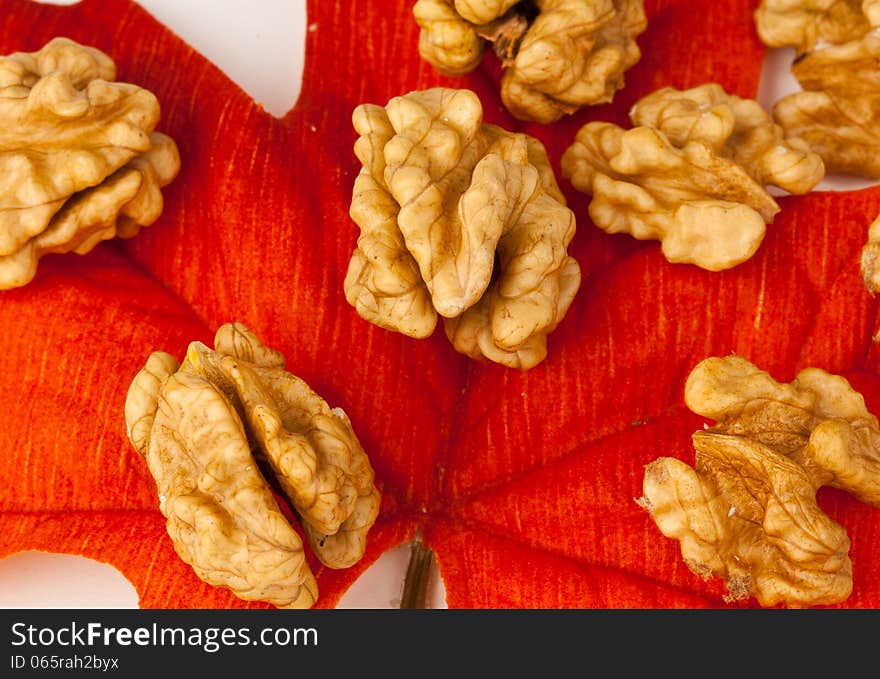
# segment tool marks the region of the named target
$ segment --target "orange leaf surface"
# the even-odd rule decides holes
[[[737,352],[785,382],[807,365],[843,374],[864,394],[869,410],[880,414],[876,302],[862,287],[858,261],[869,223],[880,210],[880,189],[778,198],[782,208],[754,259],[719,274],[664,261],[657,243],[604,234],[589,222],[587,201],[558,174],[558,160],[583,122],[598,119],[624,124],[632,102],[660,86],[690,87],[713,80],[739,96],[756,96],[764,51],[751,20],[757,1],[648,0],[649,29],[637,40],[644,54],[611,105],[591,108],[550,126],[519,123],[503,111],[498,94],[499,68],[491,55],[469,76],[445,79],[419,58],[411,0],[310,0],[302,96],[283,120],[270,115],[199,54],[129,0],[86,0],[69,8],[6,0],[0,19],[0,52],[33,51],[58,34],[101,49],[116,61],[120,79],[152,89],[163,106],[159,129],[178,141],[182,172],[166,190],[164,215],[132,240],[105,242],[88,255],[46,255],[32,284],[0,294],[0,488],[0,558],[26,548],[80,554],[116,565],[139,590],[141,607],[261,607],[201,582],[173,552],[149,472],[126,438],[122,407],[129,384],[152,350],[182,355],[189,340],[210,341],[219,324],[239,320],[287,357],[287,365],[328,401],[345,409],[375,468],[384,500],[363,561],[347,571],[331,571],[314,563],[322,607],[332,607],[360,573],[388,549],[412,538],[417,529],[438,560],[450,607],[725,607],[723,582],[697,578],[682,561],[677,542],[665,538],[638,504],[645,464],[665,454],[693,463],[690,434],[704,423],[683,405],[683,380],[703,357]],[[347,213],[357,166],[350,116],[354,106],[441,84],[474,89],[483,101],[486,120],[542,139],[579,224],[570,252],[580,262],[584,280],[568,315],[549,339],[549,358],[525,374],[456,354],[440,330],[427,340],[413,340],[366,323],[345,301],[341,285],[359,231]],[[880,511],[830,488],[821,490],[820,505],[849,532],[854,590],[841,607],[880,607]]]

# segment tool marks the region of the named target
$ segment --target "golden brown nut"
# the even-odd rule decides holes
[[[301,380],[284,370],[284,357],[263,345],[243,324],[226,324],[217,331],[214,351],[199,342],[191,342],[183,365],[164,352],[154,352],[133,381],[126,400],[125,415],[129,440],[145,459],[158,487],[160,506],[177,553],[206,583],[230,588],[241,599],[266,601],[280,607],[309,608],[317,598],[317,585],[305,559],[302,542],[278,506],[266,475],[276,483],[299,517],[310,546],[324,565],[341,569],[355,564],[364,554],[367,534],[379,513],[380,495],[374,484],[374,473],[344,411],[331,408]]]
[[[419,53],[440,72],[451,75],[463,75],[479,65],[486,44],[491,43],[504,69],[501,87],[501,97],[507,109],[518,119],[550,123],[585,106],[609,102],[624,85],[624,72],[639,61],[641,54],[635,39],[648,27],[642,0],[451,0],[418,0],[412,11],[420,28]]]
[[[868,291],[872,294],[876,294],[880,289],[880,215],[869,225],[868,240],[861,253],[861,270],[864,283]]]
[[[880,178],[880,83],[876,66],[880,53],[880,40],[873,29],[880,24],[880,0],[816,0],[806,3],[766,0],[755,14],[760,38],[770,46],[794,45],[800,54],[791,69],[803,90],[779,99],[774,108],[774,117],[788,135],[801,138],[822,157],[828,172]]]
[[[582,127],[561,159],[562,172],[576,189],[592,196],[588,212],[596,225],[609,233],[628,233],[637,238],[661,240],[664,255],[669,261],[692,263],[712,271],[730,268],[750,258],[761,244],[767,226],[780,208],[764,185],[775,185],[797,194],[811,190],[824,174],[823,163],[800,139],[784,139],[781,130],[756,102],[729,95],[718,84],[708,84],[688,90],[663,88],[639,100],[629,114],[636,127],[626,130],[610,123],[591,122]]]
[[[782,384],[741,357],[706,358],[691,372],[685,387],[685,402],[695,412],[715,420],[717,424],[692,434],[696,457],[694,469],[674,457],[659,458],[645,468],[643,496],[640,500],[664,535],[680,540],[682,556],[690,569],[700,576],[726,579],[731,600],[754,596],[762,606],[801,607],[832,604],[845,600],[852,590],[852,567],[848,554],[850,542],[844,528],[825,515],[816,503],[816,491],[823,485],[839,488],[872,505],[880,506],[880,432],[876,418],[868,412],[863,399],[845,379],[815,368],[804,369],[791,384]]]
[[[536,139],[483,123],[481,103],[472,91],[437,88],[393,98],[385,108],[368,104],[357,107],[352,120],[360,136],[354,150],[363,166],[355,183],[350,213],[362,230],[344,282],[346,298],[365,320],[413,337],[426,337],[434,331],[438,314],[444,318],[447,334],[459,352],[523,369],[531,368],[546,357],[546,337],[564,316],[580,284],[579,266],[566,252],[576,223],[557,185],[543,146]]]
[[[794,46],[799,54],[828,43],[837,44],[860,38],[875,26],[880,25],[880,0],[763,0],[754,15],[758,34],[763,43],[770,47]]]
[[[730,159],[742,167],[755,181],[764,186],[772,185],[794,194],[808,193],[824,176],[824,164],[804,140],[794,137],[786,138],[782,129],[756,100],[743,98],[729,94],[717,83],[709,83],[686,90],[679,90],[669,87],[661,88],[638,101],[630,111],[630,119],[634,125],[652,127],[663,133],[675,147],[682,148],[692,141],[703,142],[717,155]]]
[[[25,285],[34,277],[39,259],[44,253],[88,252],[100,241],[118,236],[131,237],[158,218],[164,206],[160,189],[176,176],[180,163],[177,147],[170,138],[154,130],[161,114],[155,95],[134,85],[114,82],[115,66],[107,55],[64,38],[56,38],[35,53],[16,53],[0,58],[0,172],[6,178],[0,191],[0,290]]]
[[[447,0],[419,0],[414,5],[413,14],[416,21],[421,28],[419,39],[419,51],[423,58],[446,74],[455,76],[467,73],[474,69],[481,61],[486,43],[478,34],[474,25],[460,15],[455,6]]]
[[[791,69],[804,91],[781,98],[775,105],[774,116],[788,135],[801,137],[822,157],[829,172],[849,174],[874,178],[880,177],[880,73],[876,67],[880,55],[880,36],[872,32],[859,39],[843,44],[816,49],[800,58]]]

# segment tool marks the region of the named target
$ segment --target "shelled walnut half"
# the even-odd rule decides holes
[[[754,14],[759,37],[770,47],[793,46],[798,54],[791,70],[803,90],[782,97],[774,106],[774,118],[788,135],[801,138],[822,157],[828,172],[880,179],[880,78],[877,67],[880,56],[880,0],[812,0],[808,2],[793,3],[786,0],[765,0]]]
[[[361,559],[366,547],[366,537],[378,514],[381,497],[374,483],[374,472],[343,410],[331,407],[304,382],[284,369],[284,356],[262,344],[255,335],[239,322],[218,328],[213,350],[200,342],[191,342],[182,365],[170,354],[155,351],[132,382],[124,407],[129,440],[145,460],[158,488],[160,509],[167,520],[167,529],[178,555],[208,584],[230,588],[241,599],[265,601],[284,608],[312,607],[318,595],[317,584],[307,563],[301,539],[281,510],[272,489],[289,501],[317,558],[330,568],[347,568]]]
[[[561,160],[562,173],[576,189],[592,196],[588,212],[596,225],[609,233],[628,233],[639,239],[660,239],[664,256],[671,262],[691,263],[712,271],[730,268],[752,257],[762,241],[767,227],[781,208],[764,186],[774,185],[792,193],[808,193],[824,176],[824,164],[803,140],[786,136],[756,101],[727,94],[719,84],[709,83],[685,91],[665,87],[637,101],[629,116],[635,126],[627,131],[611,123],[591,122],[583,126]]]
[[[48,253],[87,253],[103,240],[119,236],[127,239],[159,218],[164,206],[160,189],[172,181],[179,171],[180,159],[175,142],[169,137],[154,130],[160,119],[160,104],[153,94],[133,84],[115,82],[116,68],[109,56],[97,50],[59,36],[34,53],[16,53],[0,57],[0,207],[0,290],[22,286],[33,280],[39,258]]]
[[[794,47],[799,55],[826,44],[838,44],[861,38],[869,31],[880,23],[880,0],[801,0],[794,2],[790,0],[763,0],[754,15],[758,35],[762,42],[769,47]]]
[[[369,104],[358,106],[352,117],[359,136],[354,149],[363,166],[354,184],[350,214],[361,230],[344,282],[346,299],[366,321],[420,339],[432,334],[441,315],[448,337],[459,352],[525,370],[545,359],[547,337],[565,315],[580,285],[580,266],[566,251],[575,231],[575,219],[557,185],[545,149],[537,139],[482,122],[482,106],[472,91],[436,88],[393,98],[386,107]]]
[[[861,271],[865,287],[873,295],[880,291],[880,215],[869,225],[867,242],[862,250],[860,261]],[[880,339],[875,336],[875,340]]]
[[[875,29],[856,40],[838,45],[829,45],[805,54],[792,65],[792,72],[804,90],[782,97],[774,106],[774,117],[788,134],[803,138],[823,159],[829,172],[880,179],[880,70],[876,67],[880,56],[880,34]]]
[[[586,106],[609,102],[624,85],[624,73],[639,61],[641,53],[635,39],[648,28],[642,0],[417,0],[412,12],[420,27],[419,50],[422,57],[444,74],[461,75],[477,68],[487,44],[491,44],[502,65],[501,99],[507,108],[517,119],[551,123]]]
[[[727,582],[730,601],[754,596],[761,606],[805,607],[838,603],[846,599],[852,591],[852,566],[849,556],[850,541],[843,527],[826,515],[817,505],[816,494],[822,485],[838,488],[873,506],[880,506],[880,435],[877,418],[868,412],[863,397],[843,378],[813,367],[802,370],[791,384],[781,384],[742,357],[708,358],[694,368],[685,385],[685,402],[692,411],[715,420],[716,424],[692,435],[696,456],[694,469],[674,457],[662,457],[646,466],[641,503],[664,535],[679,540],[683,558],[691,571],[705,578],[720,577]]]

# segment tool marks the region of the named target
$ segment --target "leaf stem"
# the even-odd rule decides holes
[[[417,532],[411,545],[410,559],[404,581],[403,592],[400,605],[400,609],[427,609],[427,590],[434,558],[432,550],[424,546],[419,533]]]

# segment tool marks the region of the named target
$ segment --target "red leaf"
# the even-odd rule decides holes
[[[144,607],[254,607],[202,582],[175,555],[158,509],[153,481],[126,438],[122,411],[127,387],[152,350],[181,354],[190,340],[209,341],[219,324],[239,320],[287,357],[289,367],[331,403],[345,408],[375,467],[384,502],[364,560],[346,572],[317,568],[321,606],[333,606],[358,575],[386,550],[420,533],[436,554],[451,607],[723,607],[723,584],[695,577],[638,504],[644,465],[663,454],[693,462],[690,434],[703,423],[685,408],[681,389],[692,366],[709,355],[741,354],[784,381],[809,364],[846,375],[864,394],[871,412],[880,412],[876,303],[862,288],[857,261],[869,224],[880,209],[880,189],[779,198],[782,209],[755,258],[731,270],[717,274],[664,261],[657,244],[604,234],[589,223],[586,198],[559,180],[579,221],[572,249],[585,275],[581,289],[563,324],[549,337],[549,359],[525,374],[457,355],[440,331],[429,340],[414,340],[379,329],[360,319],[342,296],[342,282],[359,231],[347,214],[357,165],[350,117],[354,106],[441,84],[474,89],[482,98],[486,120],[528,132],[545,142],[554,166],[580,126],[593,118],[623,123],[634,100],[661,86],[691,87],[712,80],[741,96],[756,96],[763,53],[751,20],[755,2],[648,1],[649,29],[638,39],[644,55],[611,105],[589,109],[550,126],[520,124],[503,111],[498,94],[498,67],[489,54],[474,74],[444,79],[417,56],[418,33],[408,0],[311,0],[302,97],[283,120],[270,116],[212,65],[131,1],[87,0],[69,8],[7,0],[0,21],[0,53],[36,49],[58,34],[98,47],[115,58],[121,79],[150,88],[162,103],[161,129],[178,141],[184,166],[168,188],[162,219],[130,241],[104,243],[86,257],[47,255],[31,285],[0,294],[0,376],[1,517],[0,557],[26,548],[71,552],[113,563],[137,586]],[[880,606],[880,510],[825,488],[819,502],[851,535],[855,591],[842,607]]]

